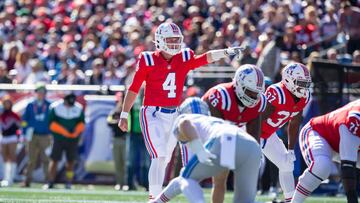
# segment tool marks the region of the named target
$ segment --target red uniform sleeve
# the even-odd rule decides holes
[[[190,53],[190,59],[191,60],[187,61],[189,69],[192,70],[208,64],[207,58],[207,54],[206,53],[199,55],[195,55],[193,50],[188,49]]]
[[[345,123],[345,124],[351,133],[359,137],[360,137],[360,112],[354,112],[350,111]]]
[[[281,104],[281,95],[278,94],[282,94],[277,90],[276,91],[276,87],[270,86],[266,89],[265,95],[267,99],[267,103],[268,101],[272,106],[276,107],[280,105],[278,104]]]
[[[147,75],[147,67],[146,67],[144,59],[143,54],[140,54],[137,65],[136,66],[136,70],[132,83],[129,88],[129,90],[134,91],[132,92],[138,93],[139,90],[142,84],[145,80]]]

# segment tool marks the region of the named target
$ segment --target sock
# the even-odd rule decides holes
[[[11,162],[11,163],[10,167],[11,165],[10,179],[9,184],[12,184],[14,181],[14,179],[16,175],[16,168],[17,164],[15,162]]]
[[[305,201],[305,200],[311,193],[313,191],[321,184],[322,180],[321,180],[317,177],[315,177],[307,168],[299,178],[299,180],[294,194],[292,200],[293,203],[301,203]]]
[[[158,195],[154,201],[158,203],[163,203],[168,202],[176,196],[180,194],[181,192],[180,186],[181,182],[181,177],[176,177],[178,178],[174,178],[162,192]]]
[[[4,167],[4,174],[3,179],[4,181],[8,181],[9,182],[11,174],[11,162],[5,162]]]
[[[152,159],[151,164],[149,170],[148,178],[149,180],[149,198],[150,200],[155,198],[156,197],[161,193],[162,189],[163,182],[165,175],[166,164],[165,163],[165,157],[157,157],[159,158]]]
[[[203,192],[198,182],[194,180],[190,179],[185,179],[183,178],[181,182],[181,190],[186,198],[187,198],[188,202],[193,203],[205,203]]]
[[[66,171],[65,175],[67,180],[69,183],[72,182],[74,176],[74,172],[72,171]]]
[[[284,194],[285,200],[285,202],[291,202],[291,201],[295,188],[294,178],[292,170],[291,172],[289,172],[279,171],[279,181]]]

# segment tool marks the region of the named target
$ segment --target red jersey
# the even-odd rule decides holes
[[[310,92],[306,98],[301,98],[296,104],[291,92],[287,89],[283,83],[279,82],[268,87],[266,91],[267,100],[271,105],[275,107],[275,111],[264,121],[262,123],[262,129],[261,138],[267,139],[270,136],[284,125],[295,116],[303,110],[310,100]]]
[[[349,130],[353,135],[360,137],[360,99],[357,100],[346,105],[336,110],[324,115],[310,119],[310,124],[313,130],[315,130],[322,137],[327,140],[330,145],[334,151],[339,152],[340,137],[339,130],[340,125],[344,124]]]
[[[193,51],[189,49],[183,49],[182,51],[172,57],[171,61],[167,61],[160,53],[160,51],[150,52],[142,52],[139,59],[135,75],[132,83],[128,90],[130,90],[137,93],[144,81],[146,82],[144,98],[144,105],[151,106],[178,106],[180,103],[184,84],[186,76],[189,71],[204,65],[208,64],[206,54],[203,54],[199,56],[195,56]]]
[[[257,105],[253,108],[249,108],[245,107],[243,108],[238,105],[238,99],[232,82],[220,84],[211,88],[206,92],[202,98],[202,100],[207,101],[214,107],[220,111],[222,115],[224,120],[230,121],[241,127],[251,120],[256,118],[259,114],[265,110],[267,101],[265,95],[261,93],[261,98]]]

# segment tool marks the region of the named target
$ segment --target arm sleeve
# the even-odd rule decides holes
[[[136,70],[135,75],[133,79],[132,83],[129,88],[129,90],[134,91],[132,92],[138,93],[139,90],[143,82],[145,81],[147,74],[146,68],[147,68],[144,61],[143,54],[140,54],[137,65],[136,66]]]
[[[193,50],[190,50],[189,48],[190,56],[190,60],[185,63],[188,63],[188,66],[190,70],[192,70],[208,64],[207,58],[207,54],[206,53],[199,55],[195,55]]]

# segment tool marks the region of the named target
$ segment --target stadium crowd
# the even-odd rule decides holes
[[[6,0],[0,2],[0,83],[31,84],[42,82],[53,84],[125,85],[131,82],[139,54],[143,51],[154,50],[153,38],[156,27],[163,22],[171,20],[181,28],[184,36],[184,44],[199,54],[212,49],[221,49],[234,46],[241,46],[246,49],[239,58],[224,59],[214,64],[237,67],[241,64],[256,64],[273,81],[279,81],[281,67],[291,61],[304,63],[313,58],[321,58],[341,63],[349,63],[360,64],[360,10],[357,1],[327,0],[289,0],[279,1],[273,0],[233,1],[219,0],[178,0],[174,1],[160,0],[56,0]],[[120,179],[118,184],[123,184],[124,180]]]
[[[248,50],[240,60],[219,62],[223,65],[242,63],[258,63],[266,75],[271,77],[280,67],[280,63],[290,60],[301,61],[314,51],[322,51],[347,41],[347,61],[360,63],[360,47],[360,11],[356,4],[339,0],[318,1],[314,0],[302,1],[297,0],[275,1],[232,1],[178,0],[174,1],[160,0],[145,1],[125,0],[77,0],[73,1],[63,0],[56,1],[46,0],[21,0],[17,1],[8,0],[0,2],[0,59],[6,63],[1,63],[0,82],[6,82],[32,84],[38,80],[56,84],[94,84],[115,85],[124,84],[128,75],[132,74],[138,54],[142,51],[154,49],[153,42],[154,31],[161,22],[172,19],[182,29],[184,36],[184,43],[197,53],[202,53],[207,50],[236,46],[245,46]],[[321,56],[334,60],[343,58],[337,49],[330,49]]]

